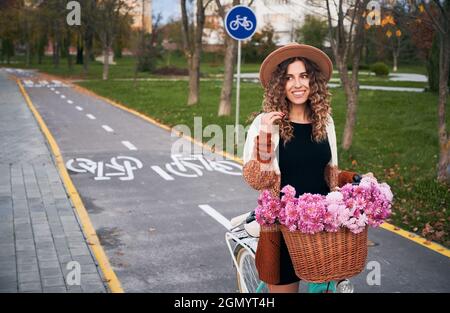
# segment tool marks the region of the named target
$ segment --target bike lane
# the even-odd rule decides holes
[[[229,218],[247,210],[245,196],[237,192],[236,186],[242,177],[203,170],[203,177],[187,178],[171,174],[172,180],[166,180],[151,167],[157,166],[165,170],[165,164],[171,162],[170,153],[172,139],[169,132],[95,98],[78,92],[68,87],[39,87],[29,84],[25,89],[59,145],[65,162],[75,158],[89,159],[97,163],[103,160],[105,169],[103,177],[90,172],[80,173],[68,171],[85,205],[105,251],[120,281],[125,292],[209,292],[232,292],[236,290],[235,278],[230,259],[224,245],[224,229],[211,220],[198,206],[204,202],[231,201],[231,205],[223,213]],[[120,156],[135,158],[143,164],[142,168],[121,175],[106,177],[107,172],[106,163],[111,163],[111,158]],[[89,164],[83,168],[78,161],[72,166],[79,170],[90,168]],[[108,125],[114,132],[107,131],[102,125]],[[121,173],[116,170],[109,170],[110,173]]]
[[[202,177],[181,177],[168,171],[165,165],[173,161],[170,157],[171,145],[178,138],[171,138],[170,133],[136,116],[112,106],[101,99],[84,94],[70,87],[33,87],[29,86],[26,90],[57,141],[65,161],[75,158],[84,158],[94,161],[90,164],[74,163],[79,170],[93,169],[93,164],[103,161],[106,169],[112,158],[120,156],[134,158],[142,162],[142,168],[135,168],[130,175],[126,170],[114,176],[98,175],[98,170],[69,173],[87,209],[103,246],[126,292],[232,292],[236,290],[235,274],[224,240],[225,229],[198,206],[209,205],[219,216],[223,215],[227,219],[252,209],[256,206],[257,192],[249,188],[240,176],[202,169]],[[448,279],[450,275],[450,259],[384,229],[369,230],[369,238],[376,244],[369,249],[368,269],[353,279],[357,292],[449,292]],[[379,282],[370,278],[379,265],[381,278]],[[130,158],[130,167],[138,167]]]

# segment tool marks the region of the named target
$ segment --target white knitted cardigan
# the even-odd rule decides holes
[[[264,113],[260,113],[254,120],[251,125],[249,129],[244,147],[243,156],[244,165],[251,160],[253,156],[253,152],[255,148],[255,140],[256,136],[260,133],[261,125],[261,118]],[[327,164],[332,167],[337,168],[338,164],[337,145],[336,140],[336,135],[335,131],[334,122],[331,116],[332,115],[328,115],[328,122],[326,126],[326,130],[327,134],[331,152],[331,161]],[[274,144],[274,152],[277,148],[279,143],[279,135],[278,131],[272,131],[271,139]],[[272,165],[274,170],[277,175],[280,175],[279,165],[276,155],[272,160]]]

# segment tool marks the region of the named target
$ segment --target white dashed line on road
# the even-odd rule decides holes
[[[61,98],[64,99],[67,97],[65,95],[61,95]]]
[[[55,91],[55,88],[51,87],[50,89],[51,91]]]
[[[60,92],[59,91],[55,91],[55,94],[60,94]]]
[[[122,144],[126,146],[129,150],[137,150],[137,149],[133,144],[128,141],[122,141]]]
[[[83,108],[79,106],[76,106],[76,109],[80,111],[83,111]]]
[[[97,118],[91,114],[86,114],[87,117],[93,120],[94,120]]]
[[[68,100],[66,101],[70,104],[73,104],[73,101],[72,100]]]
[[[113,132],[114,130],[110,127],[107,125],[102,125],[102,129],[103,128],[108,132]]]
[[[217,211],[209,205],[203,204],[204,205],[199,205],[200,209],[201,209],[210,216],[229,230],[231,229],[231,225],[230,221]]]
[[[169,181],[170,180],[174,180],[174,178],[165,171],[158,166],[151,166],[152,169],[164,179]]]

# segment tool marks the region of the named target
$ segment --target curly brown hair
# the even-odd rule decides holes
[[[287,69],[290,64],[296,61],[301,61],[305,64],[306,71],[310,79],[309,85],[310,91],[306,107],[308,119],[312,121],[313,130],[312,131],[312,139],[317,142],[323,141],[327,138],[326,129],[328,114],[331,114],[331,108],[330,104],[331,94],[328,89],[327,84],[327,80],[317,65],[312,61],[303,57],[295,57],[286,60],[279,64],[273,73],[264,93],[263,107],[262,112],[282,111],[286,115],[279,121],[277,121],[281,131],[280,135],[286,145],[293,137],[293,127],[289,122],[289,115],[290,103],[285,93],[286,77]]]

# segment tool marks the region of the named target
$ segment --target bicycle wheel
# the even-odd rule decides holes
[[[267,293],[268,291],[267,285],[261,286],[262,281],[259,279],[253,255],[249,251],[244,248],[240,248],[237,254],[236,260],[240,270],[237,272],[237,281],[238,289],[240,293],[257,293],[255,292]],[[242,274],[242,278],[239,272],[240,271]]]

